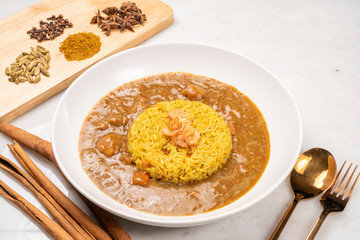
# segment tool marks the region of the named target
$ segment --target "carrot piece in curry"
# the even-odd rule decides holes
[[[133,184],[143,186],[147,186],[149,182],[149,175],[147,173],[135,172],[134,171],[133,180]]]

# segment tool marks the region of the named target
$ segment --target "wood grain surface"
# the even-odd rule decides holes
[[[91,18],[95,15],[95,11],[114,6],[119,7],[123,1],[113,0],[44,0],[36,4],[0,21],[0,121],[10,121],[23,114],[47,99],[66,88],[85,70],[97,62],[109,56],[121,51],[135,46],[162,30],[171,24],[173,20],[173,13],[171,8],[167,5],[157,0],[134,0],[138,7],[146,14],[147,20],[143,25],[134,26],[135,33],[128,30],[122,32],[113,30],[108,38],[97,26],[97,24],[90,24]],[[51,57],[49,73],[50,77],[42,77],[41,81],[36,84],[24,83],[16,84],[8,81],[8,77],[5,74],[5,68],[15,61],[16,58],[22,51],[29,52],[31,48],[39,44],[50,51]],[[63,55],[59,50],[60,43],[70,35],[79,32],[92,32],[100,37],[102,43],[100,52],[96,54],[91,58],[80,61],[67,61]],[[63,14],[64,18],[73,23],[73,27],[65,29],[64,34],[52,40],[39,43],[35,39],[31,39],[26,32],[34,26],[39,28],[39,20],[45,20],[52,15],[58,15]]]

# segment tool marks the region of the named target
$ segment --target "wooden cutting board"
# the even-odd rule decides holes
[[[113,54],[135,46],[162,30],[171,24],[173,20],[173,13],[171,8],[167,5],[157,0],[133,0],[146,16],[148,21],[141,25],[134,26],[135,33],[127,30],[122,32],[113,30],[108,38],[97,26],[97,24],[90,24],[91,18],[95,15],[95,11],[114,6],[119,7],[123,1],[115,0],[44,0],[26,9],[0,21],[0,121],[10,121],[23,114],[47,99],[66,88],[85,70],[95,63]],[[5,68],[15,61],[16,58],[22,51],[29,52],[32,45],[34,47],[39,44],[50,51],[51,57],[49,73],[50,77],[42,77],[41,81],[35,84],[26,83],[15,84],[8,81],[8,77],[5,74]],[[102,43],[100,52],[96,54],[91,58],[80,61],[67,61],[59,50],[60,43],[66,39],[69,35],[83,31],[92,32],[100,37]],[[52,15],[57,15],[63,14],[64,18],[73,23],[73,27],[65,29],[64,34],[52,40],[39,43],[34,39],[30,39],[26,32],[34,26],[38,28],[40,20],[45,20]]]

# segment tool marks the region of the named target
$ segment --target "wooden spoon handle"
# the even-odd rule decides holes
[[[273,240],[278,239],[281,233],[289,219],[294,210],[296,206],[299,201],[296,196],[293,201],[291,203],[284,215],[277,226],[272,234],[269,239],[269,240]]]

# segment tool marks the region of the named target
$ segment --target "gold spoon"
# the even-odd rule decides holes
[[[315,197],[325,191],[331,185],[335,178],[336,172],[336,163],[332,154],[327,150],[320,148],[313,148],[306,151],[300,155],[290,175],[290,183],[295,195],[295,197],[281,220],[269,239],[271,240],[278,239],[279,236],[292,213],[298,202],[303,199]]]

